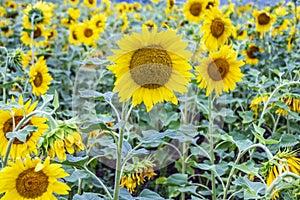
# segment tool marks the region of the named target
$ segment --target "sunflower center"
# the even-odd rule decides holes
[[[9,27],[7,26],[3,27],[1,27],[1,30],[6,33],[9,31]]]
[[[265,13],[263,13],[259,15],[258,18],[258,23],[261,25],[267,25],[270,21],[270,17]]]
[[[259,52],[259,48],[255,46],[251,46],[247,51],[247,56],[252,59],[257,58],[255,54],[257,52]]]
[[[190,9],[189,10],[192,15],[197,17],[198,16],[199,16],[202,10],[202,6],[201,3],[193,3],[190,7]]]
[[[38,26],[35,31],[34,29],[34,36],[33,34],[34,39],[35,39],[41,36],[42,35],[42,31]]]
[[[72,36],[74,40],[78,40],[78,39],[76,35],[75,31],[72,31]]]
[[[96,23],[96,27],[101,27],[102,21],[100,20],[99,19]]]
[[[93,30],[89,28],[86,28],[84,31],[85,38],[86,37],[91,37],[93,34]]]
[[[33,167],[24,171],[20,174],[19,175],[16,181],[16,189],[20,196],[27,199],[34,199],[42,196],[47,190],[49,184],[48,177],[45,173],[41,171],[35,172]]]
[[[132,56],[129,67],[132,79],[139,85],[143,87],[151,89],[155,89],[160,87],[166,84],[170,78],[172,73],[172,61],[166,50],[162,49],[162,47],[158,45],[152,45],[136,50]]]
[[[94,3],[94,0],[88,0],[89,3],[92,4]]]
[[[38,87],[42,85],[43,81],[43,77],[41,73],[39,72],[37,72],[37,74],[35,76],[34,82],[33,80],[35,86]]]
[[[223,21],[220,19],[217,19],[213,20],[213,21],[210,28],[211,30],[212,35],[216,38],[218,38],[224,33],[225,27]]]
[[[208,65],[208,73],[211,79],[215,81],[219,81],[224,79],[229,71],[229,66],[228,62],[224,59],[223,58],[219,58],[215,60]]]
[[[4,123],[3,130],[4,135],[6,135],[8,132],[12,132],[13,130],[13,119],[11,118],[9,119]],[[23,116],[14,116],[15,126],[19,124],[19,123],[23,118]],[[23,142],[19,140],[16,138],[15,137],[13,144],[23,144]],[[21,127],[22,128],[23,128],[28,125],[32,125],[30,121],[28,122]],[[28,141],[31,136],[31,134],[27,135],[26,141]],[[5,139],[9,140],[8,138]]]
[[[175,3],[174,0],[169,0],[169,5],[171,9],[173,7]]]

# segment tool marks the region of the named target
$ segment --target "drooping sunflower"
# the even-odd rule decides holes
[[[21,34],[21,41],[26,45],[32,47],[32,45],[35,45],[37,47],[44,46],[46,45],[48,40],[48,36],[50,35],[49,31],[45,29],[43,25],[35,25],[34,27],[33,36],[33,40],[31,40],[31,33],[30,33],[26,31],[22,31]],[[26,29],[31,29],[31,25],[30,24],[22,26]]]
[[[36,64],[31,66],[30,69],[29,73],[31,85],[32,87],[32,93],[35,95],[39,96],[45,94],[48,90],[51,83],[52,78],[49,73],[48,70],[46,62],[46,60],[44,60],[44,57],[39,57],[39,58]]]
[[[188,0],[184,5],[183,11],[186,18],[187,19],[192,22],[198,23],[203,19],[203,15],[206,9],[207,3],[205,0]]]
[[[229,18],[224,17],[220,10],[219,10],[215,8],[210,8],[212,9],[207,10],[205,17],[206,16],[203,26],[202,26],[200,31],[204,33],[202,39],[201,39],[205,44],[208,50],[213,51],[211,50],[216,50],[222,45],[227,42],[228,39],[232,33],[233,29],[233,27]]]
[[[288,94],[290,93],[282,95],[279,99],[282,103],[283,102],[289,107],[290,111],[295,112],[296,112],[300,113],[300,95],[292,94]],[[276,114],[284,115],[288,115],[289,113],[289,111],[282,108],[280,108],[276,110]]]
[[[250,107],[249,105],[250,109],[254,112],[254,118],[257,118],[258,114],[258,113],[262,111],[263,104],[268,100],[269,96],[269,94],[262,94],[264,95],[259,95],[254,98],[251,102]]]
[[[97,3],[97,0],[84,0],[84,6],[85,4],[88,8],[92,8],[96,7]]]
[[[27,23],[31,24],[32,22],[32,16],[34,19],[34,24],[46,25],[50,25],[51,23],[51,18],[53,14],[52,11],[51,6],[47,3],[42,1],[38,1],[35,5],[31,5],[29,4],[24,12],[25,13],[23,16],[23,23]]]
[[[18,125],[25,115],[28,116],[32,112],[33,112],[38,102],[31,104],[31,100],[30,100],[24,104],[23,98],[24,97],[20,96],[18,102],[20,108],[13,108],[11,113],[9,110],[0,110],[0,152],[1,156],[4,156],[6,151],[9,140],[6,136],[7,132],[12,132],[17,125]],[[47,118],[42,118],[37,116],[33,116],[29,121],[21,126],[23,128],[29,125],[36,126],[37,130],[33,132],[28,135],[25,142],[23,142],[15,138],[10,152],[9,157],[13,159],[19,158],[23,158],[32,153],[37,154],[37,143],[40,137],[45,131],[49,127],[45,123]],[[16,102],[13,97],[11,102]],[[13,120],[15,125],[13,127]]]
[[[200,65],[195,68],[196,72],[198,76],[196,81],[199,82],[199,88],[206,88],[206,95],[208,96],[214,90],[217,97],[224,91],[227,92],[234,89],[236,85],[236,82],[242,81],[243,74],[241,72],[240,67],[244,65],[244,62],[237,60],[237,54],[234,50],[227,46],[222,46],[218,52],[211,52],[209,57],[203,58]]]
[[[10,161],[9,166],[2,169],[0,173],[0,193],[5,193],[1,199],[6,200],[16,199],[29,200],[44,200],[48,199],[57,200],[53,193],[64,195],[68,194],[71,189],[68,185],[58,180],[58,179],[63,178],[70,175],[64,171],[60,164],[50,164],[50,160],[48,157],[43,163],[40,158],[32,159],[28,156],[23,162],[19,159],[14,163]]]
[[[183,93],[187,91],[187,87],[190,79],[193,75],[188,71],[192,69],[188,63],[191,53],[185,50],[187,43],[182,41],[182,37],[177,35],[175,31],[169,30],[159,32],[155,29],[151,32],[147,29],[143,29],[141,34],[135,33],[129,36],[126,35],[122,40],[117,43],[120,48],[121,49],[112,51],[116,54],[107,58],[116,63],[108,68],[115,74],[116,78],[115,86],[113,91],[119,93],[120,101],[128,101],[132,96],[132,103],[135,105],[141,104],[143,101],[146,106],[147,111],[151,110],[154,104],[165,101],[170,101],[177,105],[177,99],[174,93],[175,92]]]
[[[81,23],[76,32],[76,36],[78,37],[79,41],[89,46],[90,46],[96,43],[96,42],[99,38],[99,34],[95,28],[92,25],[91,21],[88,20],[83,23]]]
[[[263,52],[263,49],[260,48],[255,45],[257,44],[250,44],[247,49],[246,51],[243,51],[246,56],[245,61],[248,64],[252,65],[256,65],[259,61],[259,60],[256,54],[259,53]]]
[[[283,173],[287,171],[300,175],[300,158],[297,158],[297,151],[291,151],[287,150],[283,152],[279,151],[272,159],[265,163],[262,172],[265,177],[267,186],[269,187],[276,178],[278,176]],[[272,196],[272,199],[277,199],[279,196],[279,191]]]
[[[256,10],[254,10],[253,13],[253,15],[256,19],[256,30],[259,32],[265,32],[270,30],[272,25],[276,20],[276,16],[272,14],[265,10],[260,11]]]

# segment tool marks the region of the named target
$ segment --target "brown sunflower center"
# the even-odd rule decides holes
[[[42,35],[42,31],[38,26],[35,31],[34,29],[34,34],[33,35],[34,39],[35,39],[41,36]]]
[[[212,35],[216,38],[218,38],[224,33],[225,27],[225,26],[222,20],[220,19],[217,19],[213,20],[213,21],[210,28],[211,30]]]
[[[20,174],[19,175],[16,181],[16,189],[19,195],[25,199],[35,199],[41,197],[47,190],[49,183],[48,177],[45,173],[41,171],[35,172],[33,167],[24,171]]]
[[[258,23],[261,25],[267,25],[270,21],[270,17],[265,13],[263,13],[259,15],[258,18]]]
[[[88,0],[89,3],[92,4],[94,3],[94,0]]]
[[[6,134],[9,132],[12,132],[13,130],[13,119],[11,118],[9,119],[4,123],[3,128],[4,129],[2,129],[5,136],[6,138]],[[14,116],[15,125],[16,127],[23,118],[23,116]],[[13,144],[23,144],[23,142],[19,140],[16,138],[15,137]],[[22,128],[28,125],[32,125],[30,121],[28,122],[21,127]],[[26,141],[28,141],[31,136],[31,134],[27,135]],[[9,140],[8,138],[5,139]]]
[[[72,36],[74,40],[78,40],[77,35],[76,37],[76,32],[74,31],[72,31]]]
[[[244,30],[240,30],[242,31],[238,31],[238,36],[242,36],[244,32]]]
[[[102,25],[102,20],[98,20],[96,23],[96,27],[101,27]]]
[[[43,81],[43,77],[41,73],[39,72],[37,72],[37,74],[35,76],[34,82],[33,80],[35,86],[38,87],[40,87],[42,85]]]
[[[169,0],[169,7],[172,8],[175,4],[174,0]]]
[[[89,28],[86,28],[84,31],[85,38],[86,37],[91,37],[93,34],[93,30]]]
[[[193,3],[190,7],[190,9],[189,10],[192,15],[197,17],[198,16],[199,16],[202,10],[202,6],[201,3]]]
[[[160,87],[166,84],[169,80],[171,76],[172,72],[172,61],[166,50],[164,50],[161,46],[157,45],[151,45],[146,47],[136,50],[132,56],[129,67],[132,79],[139,85],[143,87],[151,89],[155,89]]]
[[[6,33],[10,30],[9,29],[6,25],[5,27],[2,27],[1,30]]]
[[[207,69],[208,74],[212,80],[217,81],[223,80],[226,76],[229,71],[229,66],[228,62],[224,59],[223,58],[219,58],[215,60],[208,65],[208,69]]]
[[[247,56],[252,59],[257,58],[255,54],[257,52],[259,52],[259,48],[255,46],[251,46],[247,51]]]

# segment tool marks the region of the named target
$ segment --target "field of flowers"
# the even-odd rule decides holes
[[[140,2],[113,2],[109,0],[54,0],[50,1],[2,0],[0,6],[0,200],[49,200],[61,199],[70,200],[156,200],[171,199],[180,200],[221,199],[225,200],[242,199],[273,199],[300,200],[300,52],[299,39],[300,1],[279,2],[269,7],[252,2],[245,4],[228,2],[222,5],[218,0],[151,0]]]

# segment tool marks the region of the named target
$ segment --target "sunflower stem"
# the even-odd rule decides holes
[[[4,104],[6,100],[6,85],[5,87],[6,81],[7,72],[8,64],[8,52],[6,48],[4,47],[0,47],[0,49],[3,49],[6,53],[6,58],[4,71],[3,78],[3,96],[2,100]]]
[[[213,120],[214,120],[212,116],[212,107],[213,99],[211,94],[210,93],[208,100],[208,110],[209,124],[209,128],[208,132],[209,134],[210,152],[210,160],[212,165],[214,165],[214,159],[215,161],[214,153],[214,149],[213,132]],[[216,200],[216,188],[215,177],[215,173],[212,169],[211,172],[211,178],[212,196],[212,200]]]
[[[128,106],[129,102],[127,102],[123,104],[122,114],[121,116],[121,120],[124,120],[124,123],[121,127],[119,131],[119,138],[118,143],[116,149],[117,156],[116,165],[115,175],[114,192],[113,199],[116,200],[120,199],[119,198],[120,183],[122,172],[122,150],[124,135],[124,131],[126,123],[129,117],[130,113],[132,109],[132,105],[128,111]],[[127,115],[126,113],[127,111]]]

